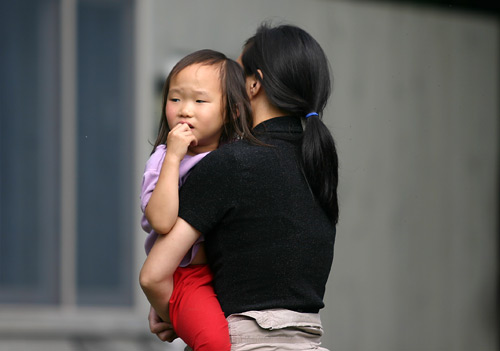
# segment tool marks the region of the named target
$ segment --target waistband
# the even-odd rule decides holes
[[[227,317],[233,350],[272,350],[273,345],[279,344],[279,350],[327,350],[320,347],[323,330],[319,314],[309,313],[301,313],[284,309],[272,309],[261,311],[249,311],[241,313],[233,314]]]

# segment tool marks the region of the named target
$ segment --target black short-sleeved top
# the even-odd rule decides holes
[[[244,141],[238,141],[222,146],[205,157],[194,169],[180,191],[180,203],[179,216],[205,235],[205,242],[208,260],[214,275],[214,285],[216,293],[226,316],[243,311],[282,308],[303,312],[316,313],[324,306],[323,297],[332,262],[335,237],[335,227],[315,200],[299,167],[300,143],[303,129],[298,117],[277,117],[259,124],[254,130],[258,138],[270,146],[257,146]]]

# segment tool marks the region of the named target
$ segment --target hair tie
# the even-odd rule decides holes
[[[305,117],[306,119],[312,116],[319,116],[319,114],[315,112],[310,112],[312,113],[308,113]]]

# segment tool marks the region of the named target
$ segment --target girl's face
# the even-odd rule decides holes
[[[218,146],[224,121],[223,122],[222,92],[218,66],[199,64],[193,64],[181,70],[178,74],[171,78],[167,99],[166,108],[166,115],[168,124],[171,130],[176,125],[180,123],[185,123],[189,125],[193,134],[196,138],[198,142],[197,146],[188,148],[192,153],[198,153],[215,150]]]

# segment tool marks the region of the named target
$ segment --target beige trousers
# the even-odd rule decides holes
[[[328,351],[327,349],[321,347],[321,338],[323,331],[319,314],[307,313],[300,313],[283,309],[272,309],[274,310],[254,311],[250,311],[231,315],[227,318],[232,346],[231,351],[248,351],[252,350],[267,351],[307,350]]]

